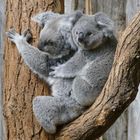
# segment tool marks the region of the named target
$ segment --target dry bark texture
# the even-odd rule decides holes
[[[140,30],[140,13],[139,13],[130,24],[123,33],[122,36],[119,41],[112,69],[108,79],[100,95],[96,101],[89,110],[87,110],[84,114],[74,121],[62,129],[61,130],[56,136],[56,140],[83,140],[87,139],[88,140],[92,138],[93,139],[97,138],[103,134],[115,121],[128,106],[135,98],[138,90],[138,86],[140,81]]]
[[[4,34],[4,23],[5,15],[4,13],[5,9],[5,5],[3,0],[0,0],[0,140],[4,140],[4,135],[3,137],[4,128],[3,130],[4,126],[3,115],[3,109],[2,111],[3,107],[2,96],[3,96],[2,91],[2,86],[3,84],[2,85],[3,81],[2,82],[3,75],[2,71],[3,65],[3,47],[4,39],[3,41],[4,36],[3,38]]]
[[[45,134],[43,130],[37,122],[33,114],[32,109],[32,101],[35,96],[40,95],[48,95],[48,90],[46,84],[41,81],[33,74],[31,72],[24,63],[14,44],[6,39],[4,54],[4,91],[3,89],[4,96],[3,100],[4,104],[4,114],[6,129],[6,140],[43,140],[52,139],[50,136]],[[12,1],[10,0],[6,0],[6,30],[13,26],[19,33],[26,29],[30,28],[33,34],[33,42],[35,42],[33,45],[37,46],[39,28],[36,23],[31,22],[31,17],[37,13],[42,11],[51,10],[59,12],[62,12],[64,8],[63,0],[27,0],[21,1],[23,0],[16,0]],[[60,2],[63,4],[60,6]]]

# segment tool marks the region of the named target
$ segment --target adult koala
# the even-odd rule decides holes
[[[30,46],[26,41],[26,36],[24,35],[21,36],[12,30],[7,33],[8,37],[15,43],[25,62],[34,72],[40,75],[52,86],[52,96],[40,96],[36,97],[33,101],[33,110],[37,119],[40,123],[43,128],[49,133],[56,133],[56,126],[66,123],[72,120],[80,115],[84,111],[86,107],[92,104],[100,92],[107,78],[110,71],[113,60],[116,44],[113,37],[113,29],[114,31],[113,23],[105,14],[101,13],[96,14],[91,16],[82,15],[77,21],[72,29],[72,32],[68,38],[70,41],[70,48],[78,48],[78,52],[71,58],[66,60],[67,62],[57,67],[51,67],[57,64],[52,64],[48,66],[50,59],[53,61],[61,57],[59,56],[54,58],[53,51],[51,57],[49,56],[48,52],[42,52],[37,49]],[[48,67],[54,68],[54,71],[50,72],[48,77]],[[66,21],[62,19],[57,21],[55,16],[55,22],[60,21]],[[46,24],[51,24],[52,20]],[[58,30],[59,26],[56,26]]]
[[[71,31],[74,25],[79,19],[79,18],[84,15],[79,11],[77,11],[73,13],[68,15],[62,15],[50,12],[41,13],[32,18],[35,21],[42,27],[40,34],[39,44],[39,48],[36,48],[30,45],[27,41],[31,38],[31,34],[29,30],[27,30],[21,35],[17,33],[16,33],[14,29],[11,29],[6,33],[9,39],[16,44],[17,48],[19,51],[24,60],[24,61],[34,73],[39,75],[39,77],[43,79],[51,85],[52,91],[52,95],[54,96],[58,96],[58,98],[58,99],[51,96],[47,97],[48,101],[48,106],[46,109],[48,112],[52,110],[52,115],[47,113],[48,115],[48,122],[46,118],[46,113],[44,116],[42,109],[43,111],[42,104],[40,107],[40,103],[38,100],[38,110],[34,109],[35,115],[41,124],[47,132],[51,133],[55,133],[56,129],[55,124],[52,123],[50,119],[52,119],[53,115],[54,115],[53,108],[56,104],[61,107],[63,112],[63,104],[64,100],[63,99],[64,97],[66,100],[67,104],[68,102],[71,109],[71,118],[67,117],[62,119],[62,123],[67,122],[77,116],[83,111],[82,107],[78,104],[72,99],[72,100],[67,99],[70,90],[71,89],[72,79],[53,78],[53,77],[48,75],[51,70],[51,66],[54,66],[58,64],[56,63],[63,63],[67,60],[74,54],[77,49],[75,43],[74,45],[71,36]],[[39,99],[38,98],[37,96],[34,100],[34,102]],[[63,96],[62,100],[59,96]],[[41,103],[44,104],[43,100]],[[60,123],[61,125],[61,121],[58,120]],[[73,104],[73,107],[70,105]],[[74,107],[77,106],[76,108]],[[55,117],[54,120],[55,122]],[[45,122],[43,121],[46,120]]]

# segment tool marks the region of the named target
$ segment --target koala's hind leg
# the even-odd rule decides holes
[[[38,74],[40,77],[46,79],[46,77],[48,73],[48,58],[47,54],[44,54],[46,53],[40,51],[39,49],[32,46],[26,41],[30,38],[31,38],[31,35],[29,30],[27,30],[21,35],[17,33],[16,32],[14,29],[11,29],[6,33],[8,37],[11,41],[15,43],[18,50],[24,60],[24,61],[34,73]]]
[[[40,124],[47,132],[52,134],[56,132],[56,127],[53,121],[53,118],[55,114],[58,115],[55,113],[56,112],[52,110],[54,109],[55,111],[54,107],[55,106],[49,107],[51,106],[53,101],[53,97],[47,96],[38,96],[34,98],[33,103],[33,111],[36,118],[39,122]]]
[[[37,96],[33,101],[33,111],[37,120],[38,120],[40,124],[46,131],[47,132],[53,134],[56,132],[56,127],[57,125],[61,125],[67,123],[71,121],[75,118],[79,116],[83,111],[83,108],[78,104],[72,98],[68,97],[61,97],[63,98],[48,96]]]
[[[58,119],[57,118],[59,115],[59,109],[58,111],[57,107],[54,97],[48,96],[38,96],[34,98],[33,103],[33,111],[36,118],[39,122],[40,124],[46,131],[47,132],[51,134],[55,133],[56,132],[56,128],[55,123],[56,123]]]

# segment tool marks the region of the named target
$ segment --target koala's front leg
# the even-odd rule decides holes
[[[46,77],[48,73],[48,68],[47,66],[48,58],[47,54],[46,54],[42,52],[37,48],[34,47],[29,44],[28,44],[27,40],[31,37],[30,31],[28,30],[27,30],[21,35],[17,33],[16,32],[14,29],[11,29],[7,32],[6,33],[7,35],[10,40],[15,43],[19,52],[24,60],[24,61],[34,73],[38,74],[40,77],[45,79],[46,81]]]
[[[81,72],[82,67],[87,63],[85,58],[82,53],[82,51],[77,52],[70,60],[67,61],[67,62],[63,64],[61,64],[55,67],[52,67],[52,69],[53,71],[49,73],[50,75],[54,77],[65,78],[74,78],[79,72],[80,70]]]
[[[65,63],[63,64],[58,64],[57,66],[53,66],[51,67],[52,71],[52,72],[49,73],[49,75],[57,78],[73,78],[77,75],[78,71],[74,70],[76,69],[72,67],[74,66],[67,64],[69,63]]]

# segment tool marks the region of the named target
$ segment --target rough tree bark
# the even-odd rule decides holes
[[[96,139],[104,133],[115,121],[128,106],[135,98],[138,90],[138,86],[140,82],[140,27],[140,13],[139,13],[130,24],[123,33],[121,39],[120,37],[115,57],[115,58],[111,72],[107,81],[100,95],[92,106],[84,114],[74,121],[62,129],[60,131],[56,136],[56,140],[81,140],[90,139],[91,136]]]
[[[4,19],[5,15],[4,17],[5,7],[4,8],[5,4],[3,0],[0,0],[0,140],[4,140],[5,138],[3,134],[4,134],[4,125],[3,112],[2,108],[3,110],[3,106],[2,97],[3,97],[2,90],[3,80],[2,82],[3,75],[2,71],[3,65],[3,48],[4,44],[3,46],[4,40],[3,41],[4,35],[4,21],[5,17]]]
[[[3,98],[4,106],[4,113],[6,132],[6,140],[42,140],[53,139],[48,135],[46,135],[44,131],[36,121],[32,112],[32,100],[34,96],[41,95],[48,95],[48,91],[46,85],[41,81],[33,74],[31,72],[24,64],[22,59],[17,50],[15,46],[6,39],[5,41],[4,60],[4,88],[3,92],[4,100]],[[6,0],[6,31],[13,25],[19,33],[20,32],[28,28],[30,28],[33,34],[33,42],[35,42],[33,45],[37,46],[38,35],[39,29],[37,25],[31,21],[31,16],[37,13],[42,11],[51,10],[59,12],[62,12],[64,8],[63,0],[34,0],[23,0],[25,1],[17,0],[12,1],[10,0]],[[61,1],[62,5],[59,5]]]

